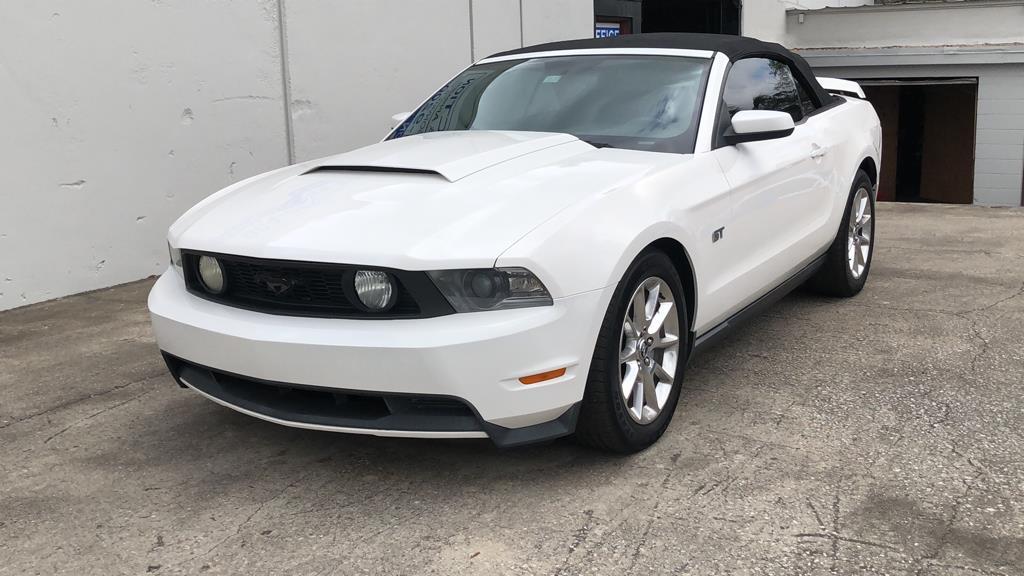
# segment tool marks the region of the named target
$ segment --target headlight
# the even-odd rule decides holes
[[[182,257],[180,249],[174,248],[168,241],[168,246],[170,263],[179,275],[183,275],[183,268]]]
[[[360,270],[354,274],[354,286],[356,294],[361,303],[370,311],[379,312],[388,309],[394,303],[395,293],[394,283],[388,273],[379,271],[370,271]]]
[[[429,272],[430,276],[438,288],[457,312],[471,312],[553,305],[553,301],[548,291],[538,278],[526,269],[520,268],[449,270]]]
[[[198,266],[198,271],[201,282],[204,288],[211,294],[220,294],[224,292],[225,288],[225,277],[223,269],[219,261],[213,257],[204,255],[199,257]]]

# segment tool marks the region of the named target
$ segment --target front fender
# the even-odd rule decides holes
[[[556,298],[607,288],[618,283],[635,257],[652,243],[664,238],[672,239],[682,245],[690,257],[696,282],[695,300],[700,301],[708,279],[702,272],[710,267],[708,248],[711,244],[713,232],[724,225],[729,215],[728,186],[717,163],[710,154],[702,154],[652,174],[632,184],[589,197],[565,210],[514,244],[498,258],[497,266],[523,266],[536,273]],[[702,314],[699,308],[694,319],[698,321]]]

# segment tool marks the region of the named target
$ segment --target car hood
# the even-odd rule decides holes
[[[216,194],[196,206],[171,227],[170,240],[179,248],[266,258],[346,263],[414,270],[439,268],[488,267],[512,244],[571,204],[634,183],[655,169],[685,160],[679,155],[596,148],[567,134],[482,131],[429,133],[382,142],[355,151],[293,166],[246,180]]]

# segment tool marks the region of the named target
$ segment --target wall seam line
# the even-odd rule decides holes
[[[293,123],[291,108],[291,83],[289,61],[289,52],[287,42],[285,0],[277,0],[278,22],[283,104],[286,139],[287,163],[290,165],[295,163],[295,143]]]
[[[470,48],[470,63],[472,64],[476,62],[475,53],[475,42],[474,21],[473,4],[474,0],[468,0],[469,14],[469,26]]]
[[[521,47],[525,47],[524,36],[523,13],[523,0],[519,0],[520,24],[520,43]]]

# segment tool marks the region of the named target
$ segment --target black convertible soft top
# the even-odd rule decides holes
[[[792,66],[802,78],[807,88],[812,91],[822,106],[832,102],[834,98],[822,88],[807,63],[803,58],[780,45],[742,36],[686,33],[650,33],[601,38],[562,41],[531,46],[495,54],[491,57],[498,57],[539,52],[611,48],[676,49],[700,50],[723,53],[733,62],[749,57],[764,56],[780,60]]]

